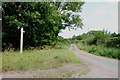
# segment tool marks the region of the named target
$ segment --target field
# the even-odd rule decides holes
[[[20,54],[18,51],[14,52],[3,52],[2,55],[2,70],[3,72],[12,71],[20,71],[35,70],[40,70],[38,69],[44,70],[42,69],[56,68],[62,66],[66,64],[72,63],[79,64],[80,62],[72,52],[70,52],[69,47],[70,46],[66,47],[68,46],[65,46],[60,49],[51,49],[45,50],[47,49],[39,50],[27,50],[22,53],[24,54]]]
[[[120,56],[118,53],[118,50],[120,49],[116,48],[110,48],[103,46],[96,45],[98,46],[94,45],[87,45],[82,43],[78,43],[80,44],[77,44],[77,47],[80,49],[88,52],[94,54],[98,56],[102,56],[115,59],[118,59]]]

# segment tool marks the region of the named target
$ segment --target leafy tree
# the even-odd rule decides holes
[[[107,32],[101,31],[96,31],[92,30],[87,33],[82,34],[80,37],[81,37],[81,41],[84,43],[91,45],[93,44],[96,45],[106,45],[106,44],[109,40],[111,37],[111,35],[106,33]],[[77,38],[77,37],[76,36],[76,38]]]
[[[114,33],[111,34],[111,37],[107,43],[108,48],[109,47],[113,47],[120,48],[120,34],[118,32],[118,34],[114,32]]]
[[[24,37],[24,47],[28,47],[26,48],[33,46],[33,47],[46,45],[50,45],[54,46],[56,44],[57,40],[58,33],[62,30],[60,29],[64,29],[67,27],[71,28],[82,27],[82,21],[79,14],[81,11],[81,6],[85,3],[83,2],[46,2],[8,2],[10,3],[5,2],[2,6],[2,14],[3,22],[2,20],[3,30],[2,28],[3,35],[2,33],[3,39],[3,49],[10,47],[19,48],[20,32],[20,28],[23,27],[24,27],[25,32]]]

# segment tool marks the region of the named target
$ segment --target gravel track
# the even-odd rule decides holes
[[[90,71],[89,72],[86,76],[82,77],[85,78],[118,78],[118,60],[111,59],[99,56],[96,56],[78,49],[75,44],[72,44],[70,49],[73,51],[80,60],[81,61],[86,65],[87,65]]]
[[[70,50],[78,57],[76,58],[79,58],[81,62],[81,64],[67,64],[63,66],[58,68],[53,68],[48,70],[44,70],[28,71],[21,71],[19,72],[15,71],[11,71],[3,73],[3,78],[118,78],[118,60],[111,59],[103,57],[93,55],[87,52],[85,52],[81,50],[78,49],[75,44],[71,44]]]

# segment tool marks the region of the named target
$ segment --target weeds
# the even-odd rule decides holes
[[[87,45],[80,43],[76,45],[78,46],[78,48],[82,50],[84,50],[90,53],[100,56],[108,57],[109,58],[120,59],[120,55],[118,54],[118,50],[120,49],[116,48],[111,48],[99,45],[100,46],[92,45]]]
[[[65,64],[70,63],[79,63],[79,61],[74,54],[70,52],[68,47],[63,47],[63,49],[54,49],[44,50],[46,49],[42,50],[27,50],[23,52],[25,53],[21,54],[18,52],[6,52],[2,53],[2,68],[3,72],[7,71],[18,70],[16,71],[22,70],[24,71],[29,70],[44,69],[54,68],[59,67]]]

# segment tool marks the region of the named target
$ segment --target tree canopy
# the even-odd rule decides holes
[[[81,34],[83,35],[74,36],[73,35],[72,40],[84,43],[88,45],[103,45],[107,47],[111,47],[118,48],[120,47],[119,43],[120,45],[120,36],[119,32],[118,34],[114,32],[115,33],[107,33],[109,32],[102,30],[104,31],[98,30],[99,31],[92,30],[86,33]]]
[[[60,29],[64,29],[67,27],[72,28],[81,27],[83,26],[80,14],[82,5],[85,3],[83,2],[4,2],[2,5],[2,27],[3,25],[2,29],[3,49],[10,47],[19,48],[20,38],[20,28],[23,27],[24,27],[25,32],[24,35],[24,47],[28,47],[32,46],[33,47],[47,45],[52,45],[54,46],[56,44],[57,40],[58,33],[62,30]]]

